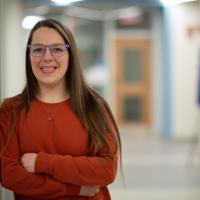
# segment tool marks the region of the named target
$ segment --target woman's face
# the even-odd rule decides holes
[[[30,47],[30,57],[33,74],[34,74],[38,82],[39,86],[48,86],[48,87],[60,85],[65,86],[65,75],[67,71],[68,67],[69,55],[67,48],[64,45],[64,41],[60,34],[54,29],[52,28],[45,27],[41,27],[35,31],[33,35],[32,40]]]

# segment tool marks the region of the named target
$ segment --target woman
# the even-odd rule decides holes
[[[12,124],[8,134],[11,136],[1,159],[2,182],[3,186],[13,191],[17,200],[50,199],[71,199],[75,200],[82,199],[108,200],[110,197],[107,185],[113,182],[116,175],[118,162],[118,157],[121,147],[119,133],[115,121],[109,108],[105,100],[87,85],[82,74],[75,42],[71,32],[59,22],[51,19],[47,19],[39,22],[35,25],[30,33],[27,44],[26,55],[26,73],[27,83],[22,93],[15,97],[5,100],[2,106],[2,116],[9,115],[9,125],[0,125],[4,135],[6,135],[7,127]],[[0,124],[4,124],[3,116]]]

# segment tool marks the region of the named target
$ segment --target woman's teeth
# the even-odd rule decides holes
[[[42,72],[47,73],[52,73],[53,72],[58,68],[53,66],[51,67],[42,67],[40,68]]]

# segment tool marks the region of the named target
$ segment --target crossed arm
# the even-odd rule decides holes
[[[11,141],[2,157],[2,182],[3,186],[15,192],[23,195],[46,199],[51,198],[57,198],[63,196],[75,195],[92,196],[99,191],[99,186],[107,185],[112,182],[116,174],[117,166],[117,158],[112,159],[106,154],[106,150],[102,150],[99,156],[89,157],[83,156],[77,157],[56,155],[54,154],[41,153],[37,154],[33,153],[21,155],[19,149],[19,139],[16,132],[13,136]]]
[[[85,156],[73,157],[69,155],[65,155],[65,156],[53,154],[41,153],[37,154],[33,153],[25,154],[22,156],[21,161],[26,170],[33,173],[44,173],[54,177],[57,180],[62,182],[69,183],[77,185],[107,185],[113,182],[115,178],[117,169],[117,155],[113,158],[110,157],[107,148],[103,148],[100,153],[96,156],[88,157],[90,156]],[[115,144],[114,145],[114,140],[111,134],[108,134],[108,140],[110,145],[114,148]]]

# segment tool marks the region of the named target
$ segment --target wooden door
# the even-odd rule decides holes
[[[119,123],[124,124],[137,124],[148,125],[151,120],[150,106],[151,84],[151,77],[150,72],[151,61],[150,57],[151,47],[149,40],[141,39],[130,39],[122,38],[116,40],[116,92],[117,94],[116,99],[116,103],[117,107],[116,109],[117,119]]]

